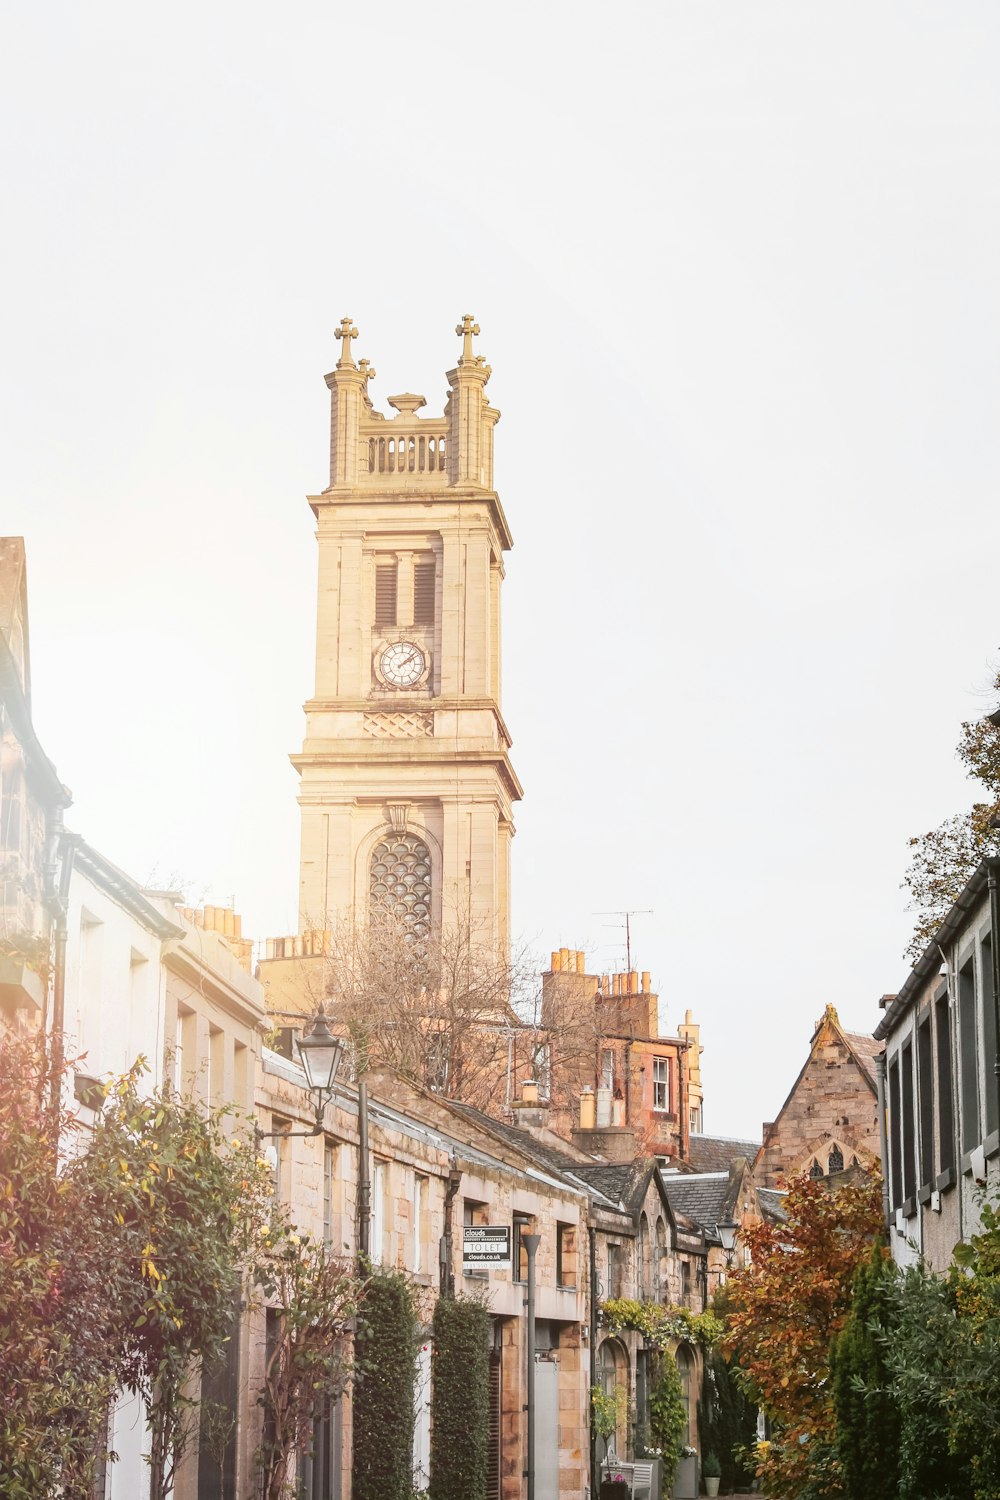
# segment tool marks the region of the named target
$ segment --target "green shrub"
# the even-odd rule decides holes
[[[353,1404],[353,1444],[352,1491],[354,1500],[410,1500],[412,1492],[412,1457],[414,1426],[414,1396],[417,1354],[417,1320],[409,1282],[397,1272],[378,1270],[370,1280],[357,1326],[356,1380]]]
[[[877,1243],[854,1277],[850,1315],[831,1348],[830,1367],[836,1422],[836,1442],[846,1500],[896,1500],[899,1478],[900,1416],[896,1401],[889,1390],[885,1352],[890,1325],[889,1286],[895,1273],[882,1245]]]
[[[660,1450],[662,1461],[662,1473],[664,1488],[672,1483],[682,1453],[687,1425],[687,1412],[678,1368],[674,1354],[658,1350],[652,1358],[651,1379],[649,1394],[649,1427],[652,1446]]]
[[[430,1477],[429,1500],[485,1500],[489,1434],[489,1349],[491,1322],[488,1310],[480,1301],[442,1297],[436,1305],[433,1323]]]

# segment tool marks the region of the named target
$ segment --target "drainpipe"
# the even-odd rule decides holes
[[[682,1049],[678,1049],[677,1058],[678,1078],[678,1155],[683,1161],[690,1154],[685,1149],[684,1137],[685,1129],[685,1080],[690,1088],[690,1078],[685,1065],[688,1052],[692,1044],[689,1039]]]
[[[588,1224],[589,1248],[589,1344],[590,1390],[597,1385],[598,1304],[599,1298],[598,1287],[596,1226],[593,1222]],[[591,1420],[589,1437],[590,1457],[590,1490],[591,1500],[600,1492],[600,1474],[596,1435]]]
[[[527,1405],[527,1465],[526,1470],[527,1484],[526,1495],[528,1500],[535,1500],[535,1333],[535,1260],[541,1234],[522,1234],[521,1241],[527,1253],[527,1387],[526,1391]]]
[[[454,1201],[462,1181],[462,1174],[457,1165],[457,1157],[454,1150],[450,1160],[450,1168],[446,1189],[444,1207],[444,1232],[441,1238],[439,1254],[439,1281],[441,1296],[454,1296],[455,1288],[455,1281],[453,1257],[453,1211]]]
[[[884,1049],[876,1055],[876,1075],[879,1118],[880,1148],[882,1159],[882,1198],[883,1220],[888,1235],[890,1231],[890,1195],[889,1174],[890,1164],[888,1150],[886,1119],[886,1055]]]
[[[370,1255],[371,1190],[370,1186],[368,1100],[367,1083],[362,1079],[358,1079],[359,1159],[358,1186],[358,1243],[359,1257],[367,1263]]]
[[[995,862],[991,861],[988,870],[988,884],[990,909],[992,978],[994,1017],[994,1037],[996,1046],[995,1069],[995,1087],[1000,1095],[1000,869]]]
[[[61,855],[58,886],[49,892],[49,907],[54,916],[53,999],[50,1034],[51,1048],[50,1106],[54,1122],[58,1120],[65,1057],[64,1040],[65,1016],[66,961],[68,938],[68,912],[70,884],[74,866],[76,849],[81,841],[79,836],[65,832],[60,812],[56,818],[54,837],[57,855]],[[58,1123],[54,1127],[58,1133]],[[54,864],[51,868],[54,877]]]

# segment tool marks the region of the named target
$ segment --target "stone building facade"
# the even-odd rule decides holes
[[[48,996],[50,915],[46,887],[52,842],[71,797],[40,745],[32,722],[30,657],[25,549],[22,537],[0,537],[0,1031],[9,1026],[21,1029],[33,1027],[44,1017]]]
[[[526,1434],[525,1270],[518,1237],[533,1231],[542,1235],[536,1262],[537,1367],[536,1372],[537,1494],[550,1500],[581,1495],[588,1478],[589,1301],[588,1286],[588,1190],[533,1153],[530,1141],[495,1134],[490,1120],[474,1111],[458,1112],[442,1100],[388,1073],[369,1075],[370,1256],[374,1263],[405,1270],[416,1290],[424,1330],[420,1358],[422,1380],[414,1452],[414,1487],[426,1488],[429,1451],[429,1384],[433,1305],[443,1290],[488,1297],[492,1322],[491,1399],[494,1403],[488,1493],[492,1500],[521,1500]],[[357,1088],[344,1083],[326,1112],[322,1137],[276,1141],[278,1189],[297,1225],[351,1257],[358,1251],[359,1137]],[[258,1105],[268,1129],[312,1122],[300,1068],[276,1054],[265,1052],[258,1082]],[[327,1417],[338,1477],[331,1490],[317,1474],[301,1473],[309,1500],[350,1495],[351,1407],[349,1395]],[[471,1270],[463,1261],[464,1225],[509,1225],[514,1253],[510,1265]],[[256,1362],[249,1371],[251,1388],[260,1378],[264,1336],[261,1328],[249,1335]],[[248,1455],[258,1435],[252,1408],[246,1434]]]
[[[871,1168],[879,1162],[881,1153],[875,1061],[881,1047],[869,1036],[844,1031],[835,1008],[828,1004],[814,1031],[806,1060],[776,1119],[763,1125],[763,1141],[754,1164],[754,1174],[759,1187],[782,1188],[790,1177],[806,1172],[814,1176],[824,1176],[855,1167]]]
[[[690,1145],[692,1107],[700,1120],[702,1106],[699,1030],[687,1011],[683,1035],[664,1036],[659,1033],[659,997],[652,991],[649,972],[588,975],[583,952],[564,949],[552,952],[550,968],[542,976],[540,1040],[545,1050],[545,1083],[553,1128],[585,1152],[624,1162],[651,1155],[671,1160],[685,1160]]]
[[[979,865],[896,995],[882,997],[885,1013],[874,1035],[885,1044],[885,1091],[887,1146],[885,1197],[890,1248],[897,1262],[905,1265],[920,1257],[934,1270],[944,1272],[951,1263],[953,1248],[981,1230],[982,1191],[995,1195],[1000,1178],[1000,1083],[997,1071],[1000,974],[1000,860],[992,856]]]

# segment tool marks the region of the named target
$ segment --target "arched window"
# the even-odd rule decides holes
[[[835,1145],[830,1152],[828,1160],[828,1168],[830,1175],[844,1171],[844,1157],[839,1147]]]
[[[617,1405],[618,1424],[615,1433],[606,1439],[605,1448],[606,1455],[618,1455],[627,1453],[628,1429],[629,1364],[627,1354],[621,1343],[615,1339],[605,1339],[601,1345],[598,1358],[598,1373],[600,1385],[604,1395],[614,1399]]]
[[[657,1219],[655,1229],[655,1246],[653,1254],[653,1295],[659,1301],[664,1294],[665,1285],[667,1238],[665,1222],[661,1214]]]
[[[638,1253],[639,1258],[638,1275],[638,1287],[640,1299],[646,1299],[649,1295],[649,1233],[647,1216],[643,1211],[640,1215],[639,1226]]]
[[[810,1167],[809,1172],[810,1178],[817,1179],[824,1176],[824,1172],[822,1167],[818,1160],[814,1159]]]
[[[370,917],[390,921],[401,929],[406,940],[413,942],[428,935],[431,919],[431,856],[427,846],[415,833],[391,834],[378,842],[372,852],[370,864]]]

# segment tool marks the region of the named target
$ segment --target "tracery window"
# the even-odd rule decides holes
[[[839,1147],[835,1145],[830,1152],[828,1162],[828,1170],[831,1175],[844,1171],[844,1157]]]
[[[406,940],[413,942],[428,935],[431,919],[431,857],[427,845],[413,833],[389,835],[377,843],[372,853],[370,865],[370,915],[374,918],[390,919],[400,927]]]
[[[818,1160],[814,1159],[809,1170],[809,1176],[814,1179],[818,1179],[824,1176],[823,1168]]]

